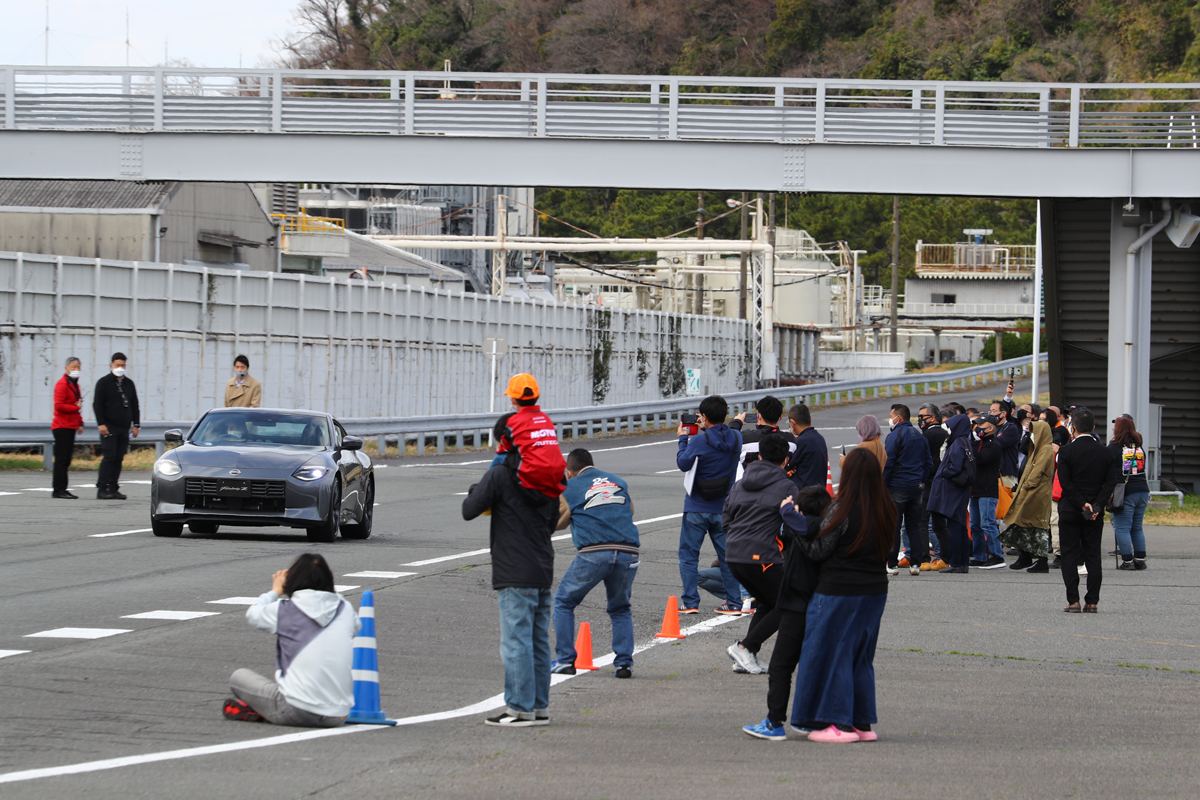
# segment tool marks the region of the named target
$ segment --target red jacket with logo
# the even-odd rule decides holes
[[[536,405],[521,408],[507,420],[512,442],[520,454],[521,460],[517,475],[520,485],[535,490],[548,497],[556,498],[562,495],[565,466],[553,421]]]
[[[54,409],[52,425],[52,429],[68,428],[76,430],[83,426],[83,420],[80,408],[77,404],[82,395],[78,383],[63,375],[55,386],[54,395]]]

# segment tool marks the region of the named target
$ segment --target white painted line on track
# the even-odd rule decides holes
[[[36,487],[32,487],[30,488],[26,488],[21,491],[49,492],[55,491],[53,488]]]
[[[0,650],[0,658],[2,658],[28,653],[32,651],[20,650]]]
[[[374,725],[348,725],[338,728],[313,730],[259,739],[152,753],[0,774],[0,784],[87,773],[193,757],[249,750],[355,733],[390,730],[394,726]],[[405,726],[453,719],[487,712],[505,706],[504,695],[500,693],[474,704],[447,711],[396,719],[397,726]],[[741,618],[737,616],[719,616],[681,630],[686,635],[691,636]],[[551,676],[552,686],[589,673],[585,671],[572,675],[556,674]],[[653,639],[633,650],[635,654],[665,642],[675,642],[676,640]],[[593,661],[598,667],[613,663],[615,655],[610,653]]]
[[[132,632],[128,629],[80,628],[60,628],[27,635],[25,638],[56,638],[79,639],[97,639]]]
[[[412,567],[421,566],[480,555],[490,554],[490,548],[457,554],[403,564],[400,566]]]
[[[363,572],[349,573],[343,577],[368,578],[373,578],[392,579],[419,574],[414,572],[369,571],[361,571]]]
[[[676,468],[677,469],[671,469],[658,471],[653,474],[659,475],[666,474],[674,472],[682,472]]]
[[[422,566],[474,556],[490,554],[490,549],[483,549],[458,554],[402,564],[401,566],[412,567]],[[680,518],[684,515],[677,513],[658,517],[635,521],[634,525],[641,525]],[[570,533],[553,535],[550,540],[555,541],[570,538]]]
[[[178,611],[166,610],[155,610],[157,611],[144,612],[136,614],[122,616],[121,618],[140,619],[174,620],[181,621],[213,616],[222,614],[222,612]]]
[[[127,535],[152,531],[152,528],[147,528],[145,529],[135,529],[109,533],[89,535],[89,538],[103,538]]]
[[[220,600],[207,601],[207,603],[212,604],[241,605],[251,606],[257,601],[258,597],[228,597],[230,598],[218,599]]]
[[[18,495],[21,493],[19,492],[0,492],[0,496],[13,496]]]

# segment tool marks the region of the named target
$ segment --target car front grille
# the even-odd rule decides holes
[[[250,488],[248,496],[259,498],[284,498],[286,493],[286,482],[275,480],[235,480],[226,481],[222,479],[208,478],[187,478],[185,484],[185,493],[189,495],[221,495],[223,487],[243,487],[248,484]]]

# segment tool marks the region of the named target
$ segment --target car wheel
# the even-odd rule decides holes
[[[218,531],[219,525],[215,523],[207,522],[189,522],[188,527],[191,532],[197,534],[214,534]]]
[[[152,531],[155,537],[178,537],[182,534],[183,524],[162,521],[152,518]]]
[[[372,477],[368,485],[365,496],[364,507],[361,518],[357,523],[342,525],[341,530],[341,538],[361,540],[368,538],[371,534],[373,523],[374,491],[374,481]]]
[[[326,543],[334,541],[338,533],[339,529],[341,498],[342,494],[340,482],[335,480],[331,494],[329,511],[325,520],[320,526],[307,528],[307,536],[309,541]]]

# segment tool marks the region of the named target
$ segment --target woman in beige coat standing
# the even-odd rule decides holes
[[[1025,568],[1032,573],[1048,573],[1049,533],[1054,471],[1055,467],[1052,430],[1045,421],[1035,421],[1032,427],[1033,450],[1024,466],[1013,500],[1003,521],[1006,527],[999,537],[1004,544],[1014,547],[1019,551],[1018,560],[1009,566],[1011,570]]]

